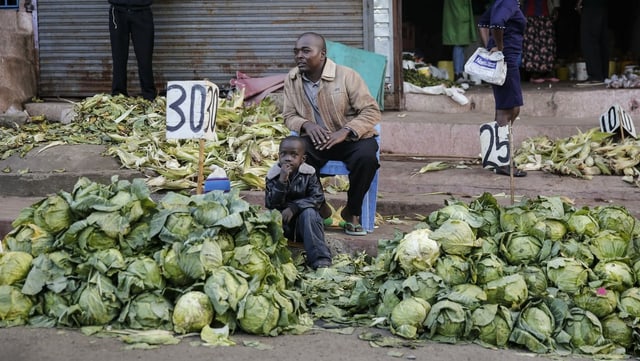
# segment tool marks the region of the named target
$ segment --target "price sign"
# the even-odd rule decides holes
[[[215,139],[215,124],[219,94],[219,89],[215,84],[206,80],[201,81],[176,81],[168,82],[167,92],[166,129],[166,133],[167,139]]]
[[[637,139],[636,131],[632,120],[629,114],[619,105],[615,104],[609,108],[606,112],[601,115],[600,120],[600,128],[602,132],[613,133],[621,131],[621,129],[633,137]]]
[[[483,168],[493,168],[508,165],[510,158],[510,153],[508,135],[508,126],[499,127],[496,121],[492,122],[486,123],[480,127],[480,138],[481,148],[482,164]]]

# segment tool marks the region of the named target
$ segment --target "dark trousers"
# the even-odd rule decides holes
[[[306,255],[306,261],[309,266],[315,269],[320,264],[331,264],[331,254],[325,240],[324,227],[323,220],[316,208],[305,208],[288,224],[283,224],[283,229],[285,237],[294,241],[302,241]]]
[[[603,81],[608,75],[609,62],[608,31],[607,13],[606,8],[601,8],[583,7],[581,15],[581,41],[582,53],[585,60],[589,80]]]
[[[109,24],[113,66],[112,83],[112,95],[122,94],[128,96],[127,87],[127,66],[129,51],[129,41],[132,40],[138,67],[138,72],[141,89],[141,94],[145,99],[152,100],[156,97],[157,93],[154,81],[152,62],[152,57],[154,45],[154,26],[153,15],[150,7],[142,8],[128,8],[111,6],[109,17]]]
[[[350,214],[360,216],[364,198],[379,167],[379,163],[376,155],[378,148],[378,144],[375,138],[362,139],[354,142],[346,141],[334,146],[330,150],[319,151],[315,149],[308,136],[304,136],[307,152],[307,157],[306,162],[315,168],[318,175],[321,167],[326,164],[328,160],[338,160],[344,162],[349,172],[349,188],[347,194],[347,201],[346,208]]]

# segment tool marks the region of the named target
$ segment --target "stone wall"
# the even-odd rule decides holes
[[[0,10],[0,57],[0,114],[13,112],[22,110],[24,102],[37,95],[36,62],[37,58],[34,40],[34,30],[32,13],[26,12],[22,6],[19,10]]]

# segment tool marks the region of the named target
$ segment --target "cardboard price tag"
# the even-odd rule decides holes
[[[213,83],[206,80],[200,81],[174,81],[168,82],[167,93],[166,126],[166,135],[167,139],[215,139],[215,125],[219,94],[219,88]]]
[[[482,164],[483,168],[492,168],[509,165],[510,157],[510,150],[508,138],[508,126],[499,127],[496,121],[492,122],[486,123],[480,127],[480,138],[481,148]]]
[[[614,104],[604,113],[600,116],[600,128],[602,132],[613,133],[623,131],[630,135],[634,138],[637,139],[635,128],[633,121],[628,113],[618,104]]]

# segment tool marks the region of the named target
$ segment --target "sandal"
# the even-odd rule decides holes
[[[508,165],[504,165],[506,166],[502,166],[496,167],[494,168],[494,172],[497,174],[510,176],[510,166]],[[513,176],[516,177],[525,177],[527,174],[527,172],[516,168],[515,170],[514,168]]]
[[[363,236],[367,234],[367,233],[360,224],[354,224],[349,222],[345,222],[343,226],[344,230],[347,235],[356,236]]]

